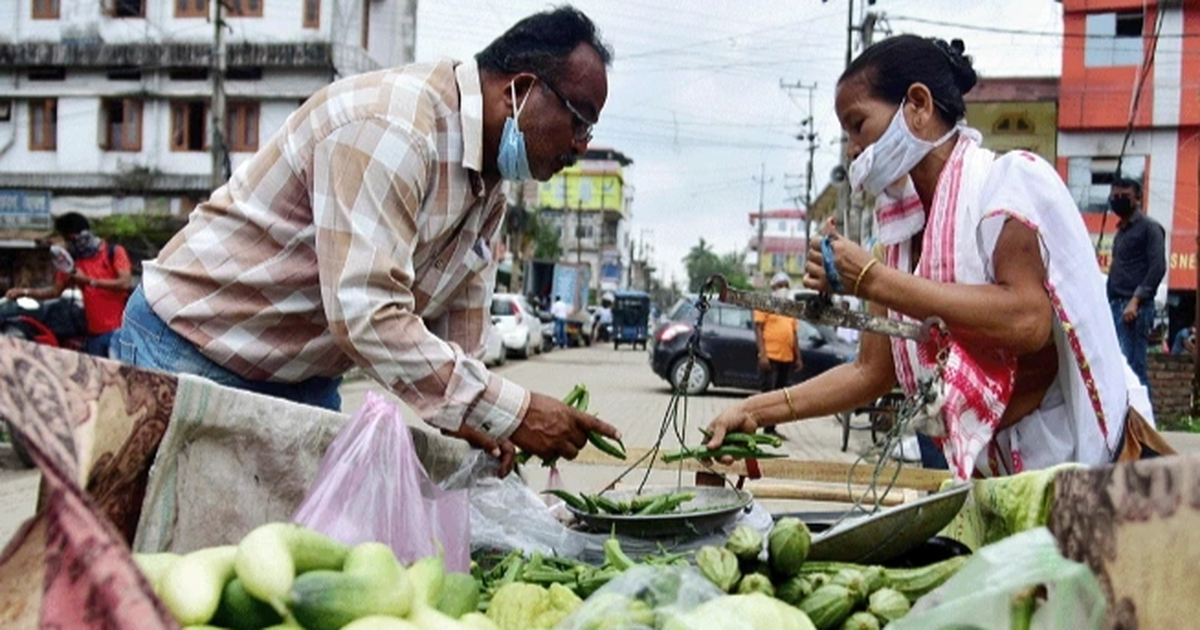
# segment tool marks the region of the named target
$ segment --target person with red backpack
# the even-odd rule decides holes
[[[62,236],[75,263],[72,272],[56,272],[54,285],[41,288],[12,288],[5,294],[8,299],[27,297],[42,300],[57,298],[71,285],[79,287],[82,293],[87,326],[87,336],[84,347],[86,353],[107,358],[113,333],[121,327],[124,309],[133,286],[132,265],[124,247],[107,242],[91,233],[89,220],[79,213],[71,212],[55,218],[55,231]]]

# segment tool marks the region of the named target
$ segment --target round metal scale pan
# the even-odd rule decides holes
[[[813,536],[808,560],[828,560],[868,564],[885,562],[921,545],[936,535],[957,515],[967,497],[971,484],[962,485],[927,496],[916,501],[868,516],[848,519],[837,526]]]
[[[751,504],[752,496],[748,491],[731,489],[726,487],[646,488],[643,493],[655,494],[672,491],[685,491],[695,493],[695,498],[680,507],[681,512],[657,515],[634,515],[590,514],[567,506],[568,510],[590,531],[606,533],[614,531],[621,535],[646,538],[681,536],[700,536],[714,531],[735,520],[741,511]],[[618,502],[631,499],[637,492],[631,489],[606,492],[604,496]]]

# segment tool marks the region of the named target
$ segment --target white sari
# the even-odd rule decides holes
[[[1006,220],[1018,220],[1037,233],[1047,274],[1045,285],[1055,313],[1053,333],[1058,355],[1058,374],[1039,408],[1007,429],[998,430],[999,420],[1011,397],[1016,373],[1016,356],[999,349],[970,351],[949,339],[933,433],[957,479],[969,479],[975,469],[987,476],[1010,474],[1070,461],[1093,465],[1112,461],[1121,441],[1126,413],[1131,403],[1152,423],[1147,396],[1121,354],[1106,297],[1103,279],[1084,223],[1065,185],[1052,167],[1036,155],[1018,150],[999,157],[978,145],[978,132],[964,128],[941,174],[928,217],[910,181],[879,196],[876,203],[876,219],[887,265],[939,282],[963,284],[994,284],[993,251]],[[892,352],[899,384],[910,396],[936,373],[938,344],[892,339]],[[913,238],[924,229],[920,261],[914,267],[912,255]]]

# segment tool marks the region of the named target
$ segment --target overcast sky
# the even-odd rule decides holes
[[[839,131],[833,109],[833,88],[844,65],[848,0],[743,0],[578,0],[573,3],[595,21],[616,53],[609,77],[609,99],[596,129],[593,146],[612,146],[635,161],[626,171],[626,182],[633,187],[632,236],[653,243],[653,258],[664,282],[686,282],[681,257],[703,237],[720,253],[746,249],[752,232],[747,216],[759,208],[759,168],[765,168],[764,206],[768,209],[798,207],[793,198],[803,198],[806,147],[795,138],[808,111],[807,92],[782,90],[781,83],[815,85],[813,113],[821,143],[815,159],[814,196],[822,189],[837,158]],[[1061,65],[1061,4],[1052,0],[878,0],[870,9],[885,17],[880,26],[893,32],[963,39],[981,76],[1058,76]],[[441,57],[468,58],[522,17],[552,5],[538,0],[419,0],[417,59]],[[859,0],[854,0],[856,22],[859,17]]]

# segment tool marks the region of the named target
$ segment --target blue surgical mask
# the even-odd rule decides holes
[[[497,165],[503,179],[516,182],[532,179],[524,136],[519,127],[519,115],[525,104],[524,98],[511,117],[507,118],[502,133],[497,159]],[[515,82],[509,86],[515,103]],[[528,91],[525,98],[528,99]]]

